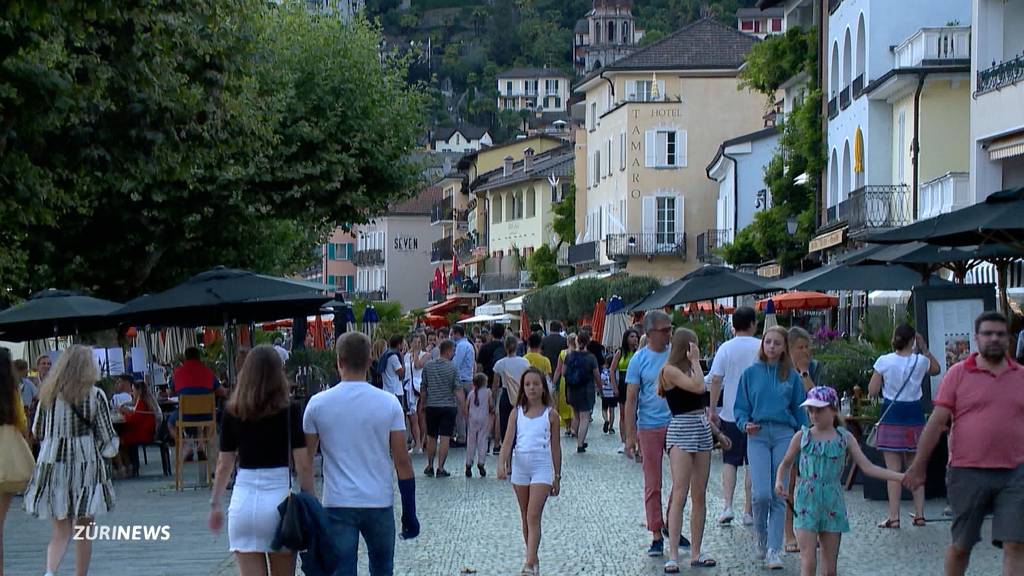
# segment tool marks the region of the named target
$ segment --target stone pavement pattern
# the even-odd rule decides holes
[[[540,554],[542,574],[562,576],[662,574],[662,559],[649,559],[645,554],[651,536],[644,528],[641,467],[616,454],[617,437],[601,435],[599,424],[586,454],[575,454],[575,443],[563,443],[563,493],[547,501]],[[463,450],[454,449],[447,464],[451,479],[423,478],[424,456],[413,457],[417,474],[418,510],[424,533],[417,539],[396,544],[396,575],[457,576],[464,567],[474,569],[479,576],[516,574],[522,563],[523,549],[518,510],[510,484],[494,480],[495,457],[488,457],[487,479],[464,477]],[[170,525],[171,541],[95,542],[91,574],[106,576],[145,574],[149,576],[233,575],[238,573],[228,552],[226,531],[214,537],[206,528],[209,490],[174,491],[171,482],[159,476],[159,458],[153,449],[144,479],[117,482],[118,503],[114,513],[99,520],[103,525]],[[859,485],[846,495],[852,531],[845,536],[840,555],[840,574],[849,576],[890,574],[932,576],[942,574],[942,553],[949,540],[949,521],[939,521],[922,528],[911,527],[904,504],[904,529],[893,531],[873,527],[885,514],[885,503],[864,501]],[[720,562],[717,569],[692,569],[683,561],[683,573],[717,575],[769,574],[752,560],[751,530],[741,526],[721,527],[713,522],[722,506],[719,487],[719,462],[712,467],[705,551]],[[22,511],[20,499],[13,501],[5,529],[5,573],[14,576],[42,575],[50,523],[33,519]],[[986,522],[982,542],[976,547],[969,575],[999,575],[1002,553],[988,543],[990,525]],[[797,555],[786,557],[786,569],[772,574],[799,574]],[[926,510],[928,518],[941,518],[942,501],[929,501]],[[73,557],[70,549],[60,575],[73,574]],[[360,574],[367,574],[365,552],[362,547]],[[195,479],[191,464],[185,478]],[[666,465],[665,496],[670,482]]]

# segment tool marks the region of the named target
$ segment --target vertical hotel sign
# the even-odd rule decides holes
[[[656,107],[648,109],[643,109],[636,105],[632,111],[634,124],[630,134],[630,151],[633,157],[630,164],[631,172],[629,185],[631,198],[638,200],[641,196],[641,177],[638,170],[644,166],[639,159],[642,155],[642,150],[644,138],[644,133],[639,124],[641,118],[646,118],[651,120],[668,119],[681,119],[681,102],[678,107],[673,106],[665,107]]]

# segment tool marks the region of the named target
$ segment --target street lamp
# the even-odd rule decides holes
[[[797,218],[790,216],[786,221],[787,230],[790,236],[795,234],[798,228],[798,222]]]

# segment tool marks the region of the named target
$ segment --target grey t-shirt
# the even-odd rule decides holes
[[[459,382],[457,372],[453,364],[448,359],[440,358],[429,362],[423,367],[421,386],[421,391],[425,390],[427,395],[425,407],[458,407],[455,391],[459,386]]]

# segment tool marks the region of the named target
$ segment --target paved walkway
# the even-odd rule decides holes
[[[574,445],[565,447],[562,496],[550,500],[544,515],[544,534],[540,554],[543,574],[560,576],[661,574],[662,560],[645,557],[650,535],[644,528],[641,467],[616,454],[617,438],[601,435],[599,425],[587,454],[576,455]],[[453,450],[448,466],[453,476],[447,479],[417,478],[418,508],[424,532],[419,539],[396,544],[396,575],[455,576],[467,567],[482,576],[515,574],[521,566],[523,551],[517,506],[510,485],[493,479],[494,457],[488,459],[488,478],[463,478],[463,450]],[[205,527],[209,490],[174,492],[171,483],[159,476],[159,458],[151,448],[150,464],[143,479],[117,482],[118,500],[116,512],[99,520],[105,525],[169,525],[171,541],[96,542],[91,573],[104,576],[144,574],[148,576],[237,575],[228,551],[226,532],[214,537]],[[849,575],[891,574],[933,576],[942,573],[942,554],[949,537],[949,521],[940,521],[923,528],[913,528],[906,517],[902,531],[875,529],[874,524],[885,515],[885,503],[864,501],[858,486],[846,496],[853,531],[845,536],[840,555],[840,574]],[[718,569],[700,570],[699,574],[767,574],[752,559],[751,532],[740,526],[727,528],[714,525],[713,518],[722,509],[718,485],[719,465],[712,469],[705,551],[720,561]],[[15,499],[6,524],[6,575],[40,576],[43,569],[50,524],[27,517]],[[970,574],[991,575],[1000,573],[1001,553],[986,542],[976,547]],[[793,554],[786,558],[786,570],[774,574],[798,574],[798,558]],[[941,517],[942,501],[928,502],[927,517]],[[73,574],[70,553],[60,574]],[[417,474],[422,474],[423,456],[414,457]],[[367,574],[364,556],[360,574]],[[699,573],[687,567],[683,573]]]

